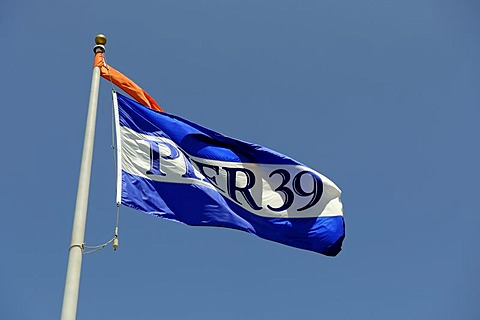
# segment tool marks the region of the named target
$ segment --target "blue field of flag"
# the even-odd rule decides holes
[[[294,247],[313,251],[334,257],[340,251],[345,234],[343,212],[340,189],[329,179],[312,169],[282,154],[258,145],[231,138],[174,115],[153,111],[122,95],[117,94],[117,136],[121,175],[121,204],[145,213],[193,226],[214,226],[236,229],[254,234],[262,238]]]

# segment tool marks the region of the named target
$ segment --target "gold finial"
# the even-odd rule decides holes
[[[95,43],[98,45],[105,45],[107,41],[106,36],[102,34],[98,34],[95,38]]]

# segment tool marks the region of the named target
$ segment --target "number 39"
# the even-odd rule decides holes
[[[321,179],[315,174],[309,171],[302,171],[295,175],[292,182],[293,191],[286,185],[289,183],[291,176],[287,170],[283,169],[276,169],[269,176],[270,178],[275,175],[279,175],[282,179],[281,184],[273,191],[282,193],[284,196],[284,202],[281,206],[276,208],[269,205],[266,206],[271,210],[277,212],[288,210],[293,204],[295,197],[294,191],[298,196],[305,197],[311,196],[310,201],[305,206],[295,209],[298,211],[303,211],[315,205],[321,198],[323,191],[323,184]],[[302,177],[305,175],[309,175],[313,180],[313,189],[309,191],[304,190],[302,186]]]

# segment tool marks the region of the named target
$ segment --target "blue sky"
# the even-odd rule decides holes
[[[2,123],[1,183],[2,219],[0,226],[0,319],[54,319],[60,316],[92,69],[94,38],[99,32],[108,35],[106,61],[135,80],[168,111],[233,137],[261,144],[286,154],[330,177],[342,190],[347,233],[342,252],[335,259],[274,243],[238,231],[188,227],[143,215],[125,207],[120,210],[120,249],[114,253],[110,248],[84,257],[78,313],[78,319],[477,319],[480,313],[479,193],[480,47],[480,2],[472,0],[338,1],[283,0],[269,1],[70,1],[4,1],[0,3]],[[102,80],[101,85],[86,239],[91,246],[105,242],[112,236],[115,222],[114,167],[111,146],[111,84]]]

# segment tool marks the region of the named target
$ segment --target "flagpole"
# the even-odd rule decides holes
[[[93,70],[88,110],[85,133],[83,150],[79,178],[71,241],[69,249],[69,257],[65,285],[61,317],[62,320],[72,320],[76,319],[82,259],[88,202],[92,160],[93,154],[94,139],[100,78],[100,69],[97,65]],[[94,53],[105,52],[106,37],[100,34],[96,36],[95,41],[96,45],[94,48]]]

